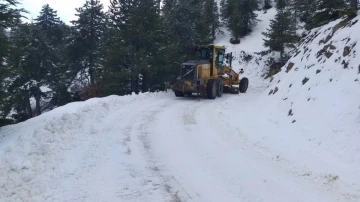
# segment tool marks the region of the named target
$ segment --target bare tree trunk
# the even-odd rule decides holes
[[[94,78],[94,63],[93,52],[95,47],[94,44],[95,32],[93,23],[94,19],[94,16],[93,9],[91,10],[90,28],[90,47],[89,64],[89,71],[90,83],[91,85],[95,83]],[[93,8],[94,2],[91,0],[91,7]]]
[[[33,116],[32,110],[31,106],[30,101],[29,91],[24,91],[23,93],[25,104],[26,102],[26,107],[28,118],[32,118]]]
[[[40,104],[41,98],[41,92],[39,84],[36,88],[36,93],[35,97],[36,103],[36,113],[38,117],[41,113],[41,108]]]
[[[95,83],[94,78],[94,73],[93,64],[93,60],[92,53],[90,53],[89,60],[89,71],[90,83],[91,85]]]

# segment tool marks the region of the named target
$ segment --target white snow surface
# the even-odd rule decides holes
[[[214,100],[200,99],[193,97],[178,98],[171,92],[147,93],[125,96],[112,96],[68,104],[19,124],[0,128],[0,202],[34,201],[71,202],[115,201],[138,202],[146,201],[207,202],[265,202],[356,202],[360,201],[360,94],[359,45],[354,44],[359,41],[360,22],[337,30],[328,42],[319,44],[332,30],[339,20],[312,31],[308,39],[299,48],[300,53],[289,60],[295,65],[286,73],[287,63],[270,83],[262,77],[265,72],[265,57],[256,56],[247,63],[241,59],[247,53],[245,44],[232,47],[237,53],[234,65],[237,70],[243,68],[250,81],[249,90],[244,94],[234,95],[226,94]],[[324,54],[316,59],[318,51],[330,43],[336,48],[327,50],[333,53],[329,59]],[[345,45],[351,46],[349,56],[342,56]],[[304,77],[310,78],[306,84],[301,84]],[[344,70],[343,60],[349,65]],[[277,93],[269,95],[277,87]]]
[[[238,52],[242,51],[249,52],[258,52],[262,51],[266,49],[263,45],[264,40],[263,42],[264,35],[263,37],[262,32],[266,32],[269,27],[270,23],[270,20],[274,18],[277,12],[275,7],[268,9],[265,13],[263,10],[257,11],[254,12],[259,16],[257,17],[260,21],[254,26],[251,34],[245,37],[240,39],[240,44],[230,44],[229,42],[231,38],[231,35],[228,29],[224,28],[222,28],[224,34],[218,34],[218,35],[214,43],[218,45],[222,45],[226,44],[228,50],[233,50],[236,54],[236,50]]]

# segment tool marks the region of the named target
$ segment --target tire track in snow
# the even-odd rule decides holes
[[[225,116],[222,112],[222,105],[212,106],[211,115],[206,117],[218,117],[218,120],[207,119],[211,124],[215,130],[224,132],[217,134],[223,134],[224,138],[232,147],[237,148],[240,144],[242,149],[247,155],[252,157],[260,162],[268,162],[266,166],[268,170],[285,176],[289,179],[292,179],[293,185],[301,187],[303,191],[310,193],[315,190],[317,190],[313,196],[308,198],[309,202],[311,200],[315,201],[320,200],[322,196],[332,196],[331,200],[335,199],[343,201],[357,201],[359,197],[359,190],[356,190],[346,185],[342,184],[341,186],[345,186],[347,191],[352,190],[350,193],[345,191],[339,187],[338,177],[335,175],[314,175],[313,172],[305,167],[300,167],[294,164],[294,162],[279,155],[280,152],[275,152],[276,148],[271,148],[271,145],[267,146],[263,144],[261,140],[257,141],[252,141],[244,135],[240,128],[244,127],[248,127],[248,125],[234,125],[229,121],[229,117]],[[236,97],[230,100],[230,106],[237,106],[232,103],[240,103],[247,107],[255,100],[251,92],[244,97]],[[237,108],[241,110],[245,108]],[[328,201],[331,201],[329,197]],[[300,199],[301,194],[298,198]],[[264,139],[266,135],[262,138]]]
[[[157,157],[152,153],[151,138],[152,138],[149,130],[156,119],[157,115],[167,109],[170,105],[174,106],[172,98],[166,104],[162,105],[159,109],[155,109],[144,115],[143,116],[142,120],[139,125],[137,131],[135,131],[135,134],[138,134],[138,138],[143,146],[143,154],[147,159],[149,166],[149,170],[153,172],[157,177],[161,179],[161,186],[163,190],[165,190],[166,194],[164,194],[164,201],[175,202],[180,202],[184,201],[178,195],[179,190],[175,191],[173,189],[170,182],[176,182],[178,186],[182,186],[175,180],[174,176],[166,176],[162,169],[158,168],[163,166],[157,161]],[[190,198],[192,197],[186,192],[184,188],[181,188],[184,193]]]
[[[60,188],[52,194],[51,201],[114,201],[142,201],[147,200],[158,201],[163,199],[164,191],[159,188],[160,182],[156,175],[149,171],[148,167],[148,163],[140,153],[139,148],[136,141],[137,137],[134,133],[136,124],[143,118],[142,115],[147,113],[149,108],[158,108],[161,104],[168,101],[158,97],[154,99],[150,96],[146,103],[140,105],[135,101],[136,111],[131,104],[125,108],[121,102],[109,103],[109,110],[104,111],[106,123],[99,125],[96,124],[101,118],[94,117],[94,121],[91,127],[91,131],[95,131],[92,135],[93,138],[83,142],[79,149],[70,152],[74,154],[74,159],[67,159],[72,162],[72,175],[63,181]],[[132,151],[126,155],[123,154],[128,150]],[[126,119],[120,116],[126,113]],[[91,118],[91,113],[87,115]]]
[[[228,200],[222,200],[226,194],[217,195],[211,192],[218,192],[222,190],[221,185],[217,185],[206,193],[210,196],[205,196],[204,193],[198,192],[197,188],[191,186],[183,181],[185,176],[178,173],[183,171],[179,167],[184,167],[184,164],[189,165],[186,169],[198,174],[200,176],[207,177],[209,182],[213,181],[212,177],[205,175],[207,174],[202,167],[197,166],[197,162],[192,153],[196,154],[195,149],[184,144],[184,136],[189,135],[196,135],[192,132],[197,127],[197,121],[195,121],[196,110],[202,105],[212,101],[206,100],[197,101],[192,98],[184,98],[174,103],[162,112],[157,114],[152,128],[149,129],[152,138],[151,142],[154,148],[151,152],[153,157],[157,163],[158,167],[166,185],[172,189],[173,201],[230,201]],[[204,185],[201,181],[195,181],[199,186]],[[160,128],[164,130],[155,130]],[[194,177],[194,175],[189,176]]]
[[[345,198],[328,190],[318,189],[315,184],[307,182],[302,177],[291,171],[292,167],[282,161],[279,165],[278,159],[274,160],[267,154],[268,148],[263,146],[259,143],[249,141],[245,134],[241,133],[241,124],[237,126],[224,124],[225,119],[218,114],[226,104],[236,100],[246,106],[253,106],[252,101],[257,96],[256,92],[238,96],[251,96],[243,99],[232,95],[226,95],[215,100],[190,101],[186,98],[174,103],[163,111],[154,114],[153,123],[148,123],[147,136],[151,137],[151,147],[150,152],[160,173],[168,186],[172,188],[172,193],[177,193],[177,200],[184,201],[247,201],[251,202],[258,201],[301,201],[305,198],[309,201],[330,201],[345,200]]]

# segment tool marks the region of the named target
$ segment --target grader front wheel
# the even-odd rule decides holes
[[[223,82],[221,79],[217,79],[216,81],[217,87],[217,93],[216,93],[218,97],[221,97],[224,91],[224,87]]]
[[[178,97],[184,97],[184,93],[179,92],[175,92],[175,96]]]
[[[244,93],[246,92],[248,88],[249,80],[249,79],[245,77],[241,79],[239,85],[239,89],[240,93]]]

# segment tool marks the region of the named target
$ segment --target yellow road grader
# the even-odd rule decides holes
[[[214,99],[217,97],[221,97],[223,93],[228,93],[237,94],[246,92],[249,84],[248,78],[244,77],[239,81],[239,75],[243,73],[243,69],[242,68],[238,74],[232,69],[231,64],[233,58],[232,53],[225,54],[226,47],[214,45],[210,45],[204,45],[195,47],[195,59],[181,64],[181,75],[173,82],[168,84],[167,88],[171,89],[177,97],[189,96],[195,93],[199,96]],[[229,66],[223,64],[225,59]]]

